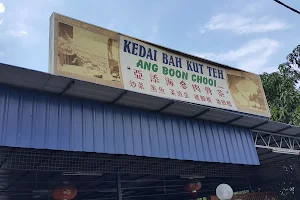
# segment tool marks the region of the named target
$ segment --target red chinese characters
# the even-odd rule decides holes
[[[232,107],[232,103],[229,101],[222,100],[218,99],[216,99],[217,104],[220,105],[231,107]]]
[[[219,89],[217,90],[218,92],[219,97],[223,97],[221,98],[225,97],[224,93],[222,92],[223,91]]]
[[[229,101],[226,102],[229,107],[232,107],[232,103]]]
[[[200,92],[201,92],[200,86],[195,84],[192,84],[192,87],[195,93],[197,91]]]
[[[207,102],[212,103],[212,101],[210,97],[206,97]]]
[[[157,92],[157,89],[155,85],[150,85],[151,91],[152,92]]]
[[[187,89],[187,84],[182,80],[180,83],[180,84],[183,89]]]
[[[157,74],[150,74],[150,81],[154,83],[159,83],[159,79]]]
[[[205,96],[200,95],[202,96],[200,96],[201,101],[206,101],[206,100]]]
[[[176,96],[175,90],[174,89],[170,89],[171,94],[174,96]]]
[[[144,90],[145,89],[143,83],[141,82],[136,82],[132,80],[129,81],[129,86],[132,88],[136,88]]]
[[[223,106],[224,104],[226,106],[227,105],[225,100],[221,100]]]
[[[138,88],[140,89],[144,89],[144,84],[142,82],[138,82]]]
[[[183,95],[181,91],[177,91],[177,96],[179,97],[183,97]]]
[[[195,100],[200,101],[199,95],[194,94],[194,96]]]
[[[134,75],[136,79],[138,79],[143,80],[143,76],[142,71],[138,70],[134,70]]]
[[[129,83],[130,87],[135,88],[136,88],[137,85],[135,81],[130,80]]]
[[[212,92],[210,88],[209,87],[205,87],[205,89],[207,93],[208,94],[212,95]]]
[[[187,92],[184,92],[184,96],[185,98],[189,98],[189,96]]]
[[[159,87],[159,93],[165,94],[165,92],[163,88],[161,87]]]
[[[174,83],[172,79],[166,77],[165,80],[166,81],[166,85],[170,86],[174,86]]]

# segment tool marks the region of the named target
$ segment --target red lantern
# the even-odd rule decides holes
[[[199,181],[193,180],[188,181],[184,186],[184,189],[189,192],[195,192],[199,190],[200,190],[201,186],[201,182]]]
[[[76,197],[77,193],[77,189],[74,187],[70,185],[66,184],[65,184],[63,185],[62,185],[53,189],[52,192],[52,198],[56,200],[70,200]]]

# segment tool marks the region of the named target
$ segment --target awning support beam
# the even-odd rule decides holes
[[[230,124],[241,119],[242,118],[243,118],[242,114],[241,116],[235,118],[224,123],[226,124]]]
[[[115,103],[123,97],[127,92],[128,91],[125,91],[123,92],[115,99],[110,103],[113,104]]]
[[[195,115],[190,118],[194,119],[210,111],[210,108],[208,108]]]
[[[72,79],[69,84],[68,84],[66,88],[64,88],[64,89],[61,93],[61,94],[59,95],[64,96],[67,92],[75,83],[74,79],[73,81]]]
[[[251,128],[251,129],[255,129],[268,123],[270,121],[268,120],[252,127]]]
[[[255,146],[258,148],[269,149],[271,150],[282,151],[282,153],[291,153],[291,152],[288,151],[292,151],[292,153],[294,153],[298,153],[293,151],[300,151],[300,139],[299,137],[295,137],[277,134],[263,132],[257,131],[253,131],[253,132],[255,135]]]
[[[168,103],[157,111],[158,112],[160,112],[164,110],[175,103],[176,102],[172,101]]]

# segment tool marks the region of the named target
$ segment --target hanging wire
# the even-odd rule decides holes
[[[300,14],[300,11],[297,10],[289,6],[278,0],[274,0],[274,1],[283,6],[289,9],[298,14]]]

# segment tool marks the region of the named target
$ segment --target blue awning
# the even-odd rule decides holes
[[[1,85],[0,90],[0,124],[1,137],[0,144],[3,146],[58,150],[92,152],[114,154],[122,154],[140,156],[186,160],[255,165],[259,163],[250,129],[200,120],[195,120],[181,117],[122,107],[91,101],[58,96],[57,95],[8,87]]]
[[[6,85],[10,85],[52,93],[59,95],[63,95],[88,99],[130,107],[143,109],[191,118],[200,119],[245,127],[254,130],[287,135],[292,136],[300,136],[300,127],[273,121],[263,117],[225,110],[198,105],[151,96],[122,90],[117,88],[109,87],[92,83],[54,75],[46,73],[0,63],[0,82]]]
[[[6,87],[8,85],[15,86],[19,88],[30,89],[39,92],[50,93],[58,98],[62,96],[67,96],[73,99],[77,97],[81,99],[93,100],[100,103],[100,104],[113,106],[117,105],[122,107],[133,108],[137,108],[139,113],[142,109],[143,112],[167,116],[168,114],[172,118],[180,119],[190,121],[198,120],[200,124],[208,122],[226,127],[231,124],[233,128],[241,127],[246,130],[262,131],[270,133],[274,133],[296,137],[300,136],[300,127],[273,121],[263,117],[225,110],[219,109],[177,101],[145,95],[119,89],[91,83],[41,72],[0,63],[0,84]],[[237,146],[240,144],[234,144]]]

